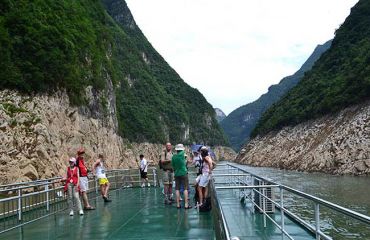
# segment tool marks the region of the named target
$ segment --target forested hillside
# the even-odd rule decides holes
[[[42,93],[49,94],[65,88],[73,105],[82,106],[87,104],[86,91],[91,88],[95,95],[99,96],[100,101],[98,108],[104,111],[108,109],[107,93],[112,91],[115,96],[118,130],[122,136],[132,141],[162,142],[167,141],[190,143],[194,141],[210,144],[226,144],[226,140],[215,118],[214,110],[199,91],[188,86],[155,50],[142,33],[136,24],[124,0],[109,0],[49,1],[4,0],[0,2],[0,89],[14,89],[27,94]]]
[[[316,60],[331,46],[331,40],[322,45],[318,45],[310,56],[297,72],[290,76],[283,78],[278,84],[270,86],[267,93],[264,94],[254,102],[245,105],[238,108],[232,112],[221,122],[221,126],[227,135],[234,150],[239,150],[242,145],[249,140],[250,134],[256,125],[261,116],[271,105],[277,101],[300,81],[304,75],[305,72],[311,69]]]
[[[362,102],[370,97],[370,1],[366,0],[361,0],[352,8],[349,16],[336,32],[331,48],[326,52],[322,56],[300,82],[297,86],[265,112],[251,135],[264,134],[272,130],[276,130],[288,125],[293,125],[309,119],[315,118],[322,115],[340,110],[347,106]]]

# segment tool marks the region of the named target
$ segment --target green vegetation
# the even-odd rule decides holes
[[[29,94],[40,92],[51,93],[59,89],[66,89],[72,105],[86,105],[85,88],[92,85],[94,91],[107,95],[100,99],[97,109],[91,111],[101,111],[104,117],[108,112],[109,99],[108,92],[115,96],[120,134],[132,141],[163,142],[167,140],[175,142],[182,141],[186,128],[189,127],[189,137],[185,143],[197,142],[201,141],[208,144],[226,144],[225,138],[214,117],[213,108],[197,90],[188,86],[154,49],[136,25],[124,0],[82,0],[76,1],[66,0],[62,1],[40,0],[29,1],[23,0],[5,0],[0,2],[0,67],[2,71],[0,78],[0,89],[14,89]]]
[[[330,113],[338,111],[350,105],[358,103],[370,98],[370,1],[366,0],[360,0],[352,9],[350,15],[336,32],[331,48],[326,52],[322,56],[305,76],[298,85],[291,90],[283,98],[264,113],[253,132],[252,137],[260,134],[264,134],[272,130],[276,130],[288,125],[292,125]]]
[[[240,107],[229,114],[221,123],[221,127],[224,129],[225,133],[228,137],[233,148],[237,151],[250,139],[250,135],[255,126],[262,115],[272,104],[276,102],[302,79],[305,72],[311,69],[314,64],[324,52],[328,50],[332,41],[330,40],[324,44],[317,46],[312,54],[295,74],[284,78],[278,84],[270,86],[267,93],[263,95],[255,101]]]
[[[5,112],[11,117],[13,117],[16,113],[27,112],[27,110],[23,108],[19,107],[18,107],[15,105],[11,103],[0,103],[0,105],[2,105]]]

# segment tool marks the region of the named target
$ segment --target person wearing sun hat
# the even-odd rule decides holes
[[[175,150],[177,153],[173,155],[171,162],[172,165],[174,170],[175,182],[176,195],[177,209],[181,208],[180,201],[180,187],[183,186],[184,188],[184,194],[185,204],[184,208],[187,209],[191,208],[190,204],[189,206],[188,189],[189,182],[188,179],[188,173],[186,165],[187,162],[185,156],[185,148],[183,144],[177,144],[175,148]]]
[[[67,169],[67,174],[66,178],[62,179],[67,183],[65,183],[64,190],[66,192],[68,192],[68,206],[70,210],[69,216],[73,216],[74,215],[73,206],[73,198],[75,198],[75,201],[77,206],[79,210],[79,214],[82,215],[84,214],[82,208],[81,202],[79,196],[79,171],[77,167],[76,166],[76,159],[72,156],[69,160],[69,166]]]
[[[84,157],[83,157],[85,153],[85,149],[81,147],[77,152],[76,165],[79,169],[80,189],[81,192],[85,210],[94,210],[95,208],[90,205],[88,199],[87,195],[88,187],[88,168],[86,167]]]

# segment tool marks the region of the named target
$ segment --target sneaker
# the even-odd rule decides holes
[[[150,183],[148,183],[148,187],[150,187]]]
[[[144,182],[141,186],[143,189],[145,186]]]
[[[74,214],[73,210],[71,210],[69,214],[71,216],[75,215]]]
[[[79,213],[79,215],[84,215],[84,214],[83,210],[80,210]]]

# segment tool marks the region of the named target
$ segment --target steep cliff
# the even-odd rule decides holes
[[[156,161],[163,147],[162,145],[146,143],[131,143],[119,136],[114,130],[114,121],[95,119],[80,113],[78,107],[71,107],[66,93],[59,92],[53,96],[37,95],[32,97],[20,94],[14,91],[0,91],[0,167],[1,174],[0,179],[1,184],[13,182],[26,181],[55,176],[61,176],[65,174],[65,170],[70,156],[75,156],[78,148],[82,146],[86,149],[86,156],[88,167],[92,168],[93,161],[97,158],[98,152],[106,155],[108,169],[116,168],[137,167],[135,160],[141,152],[145,154],[149,160]]]
[[[216,116],[216,120],[219,122],[223,121],[226,117],[226,115],[221,109],[217,108],[214,109]]]
[[[0,182],[4,184],[8,183],[33,180],[55,176],[64,176],[69,157],[75,156],[78,148],[82,146],[86,149],[86,160],[90,170],[98,154],[102,153],[106,156],[108,169],[119,168],[137,168],[137,159],[141,153],[156,166],[163,148],[163,144],[141,143],[132,143],[117,134],[114,127],[115,123],[113,119],[103,119],[91,118],[87,112],[80,113],[79,108],[70,106],[68,95],[64,92],[58,92],[52,96],[40,95],[31,96],[19,94],[17,91],[0,91],[0,172],[1,170]],[[235,153],[224,147],[216,147],[216,153],[217,159],[230,159]]]
[[[239,150],[250,138],[251,133],[261,116],[267,109],[281,98],[302,79],[306,71],[310,70],[314,64],[320,57],[323,53],[329,49],[332,41],[330,40],[322,45],[318,45],[310,56],[297,72],[290,76],[283,78],[278,84],[270,86],[267,93],[264,94],[255,101],[240,107],[233,111],[221,122],[221,126],[229,140],[234,150]]]
[[[264,113],[253,132],[251,136],[256,136],[241,150],[237,158],[238,162],[260,166],[268,166],[306,171],[319,171],[337,174],[354,174],[359,175],[370,174],[370,104],[369,100],[370,92],[370,37],[370,2],[366,0],[360,0],[351,10],[350,14],[338,30],[331,46],[305,75],[301,81],[282,98]]]
[[[237,162],[256,166],[265,166],[304,171],[315,171],[326,172],[336,174],[352,174],[359,175],[370,174],[370,101],[365,102],[365,103],[347,108],[336,114],[327,115],[320,118],[302,123],[292,127],[285,127],[279,131],[271,132],[263,136],[259,136],[251,140],[240,152],[236,159]]]
[[[329,113],[334,113],[343,109],[348,106],[360,103],[369,99],[370,91],[370,1],[366,0],[360,0],[351,10],[350,14],[336,32],[330,49],[323,54],[310,71],[308,71],[301,81],[281,99],[265,112],[256,126],[251,135],[253,137],[259,134],[265,134],[272,130],[278,130],[285,126],[290,126],[301,123],[307,120],[316,118]]]
[[[141,32],[127,6],[123,0],[45,1],[8,0],[0,2],[0,64],[2,71],[0,75],[0,89],[13,89],[30,95],[38,93],[49,94],[65,90],[71,104],[79,107],[79,113],[104,121],[108,118],[115,119],[114,127],[119,135],[132,141],[162,143],[166,141],[190,143],[201,141],[211,145],[227,143],[222,131],[215,118],[213,108],[199,91],[187,85],[156,51]],[[91,95],[95,101],[90,101]]]

